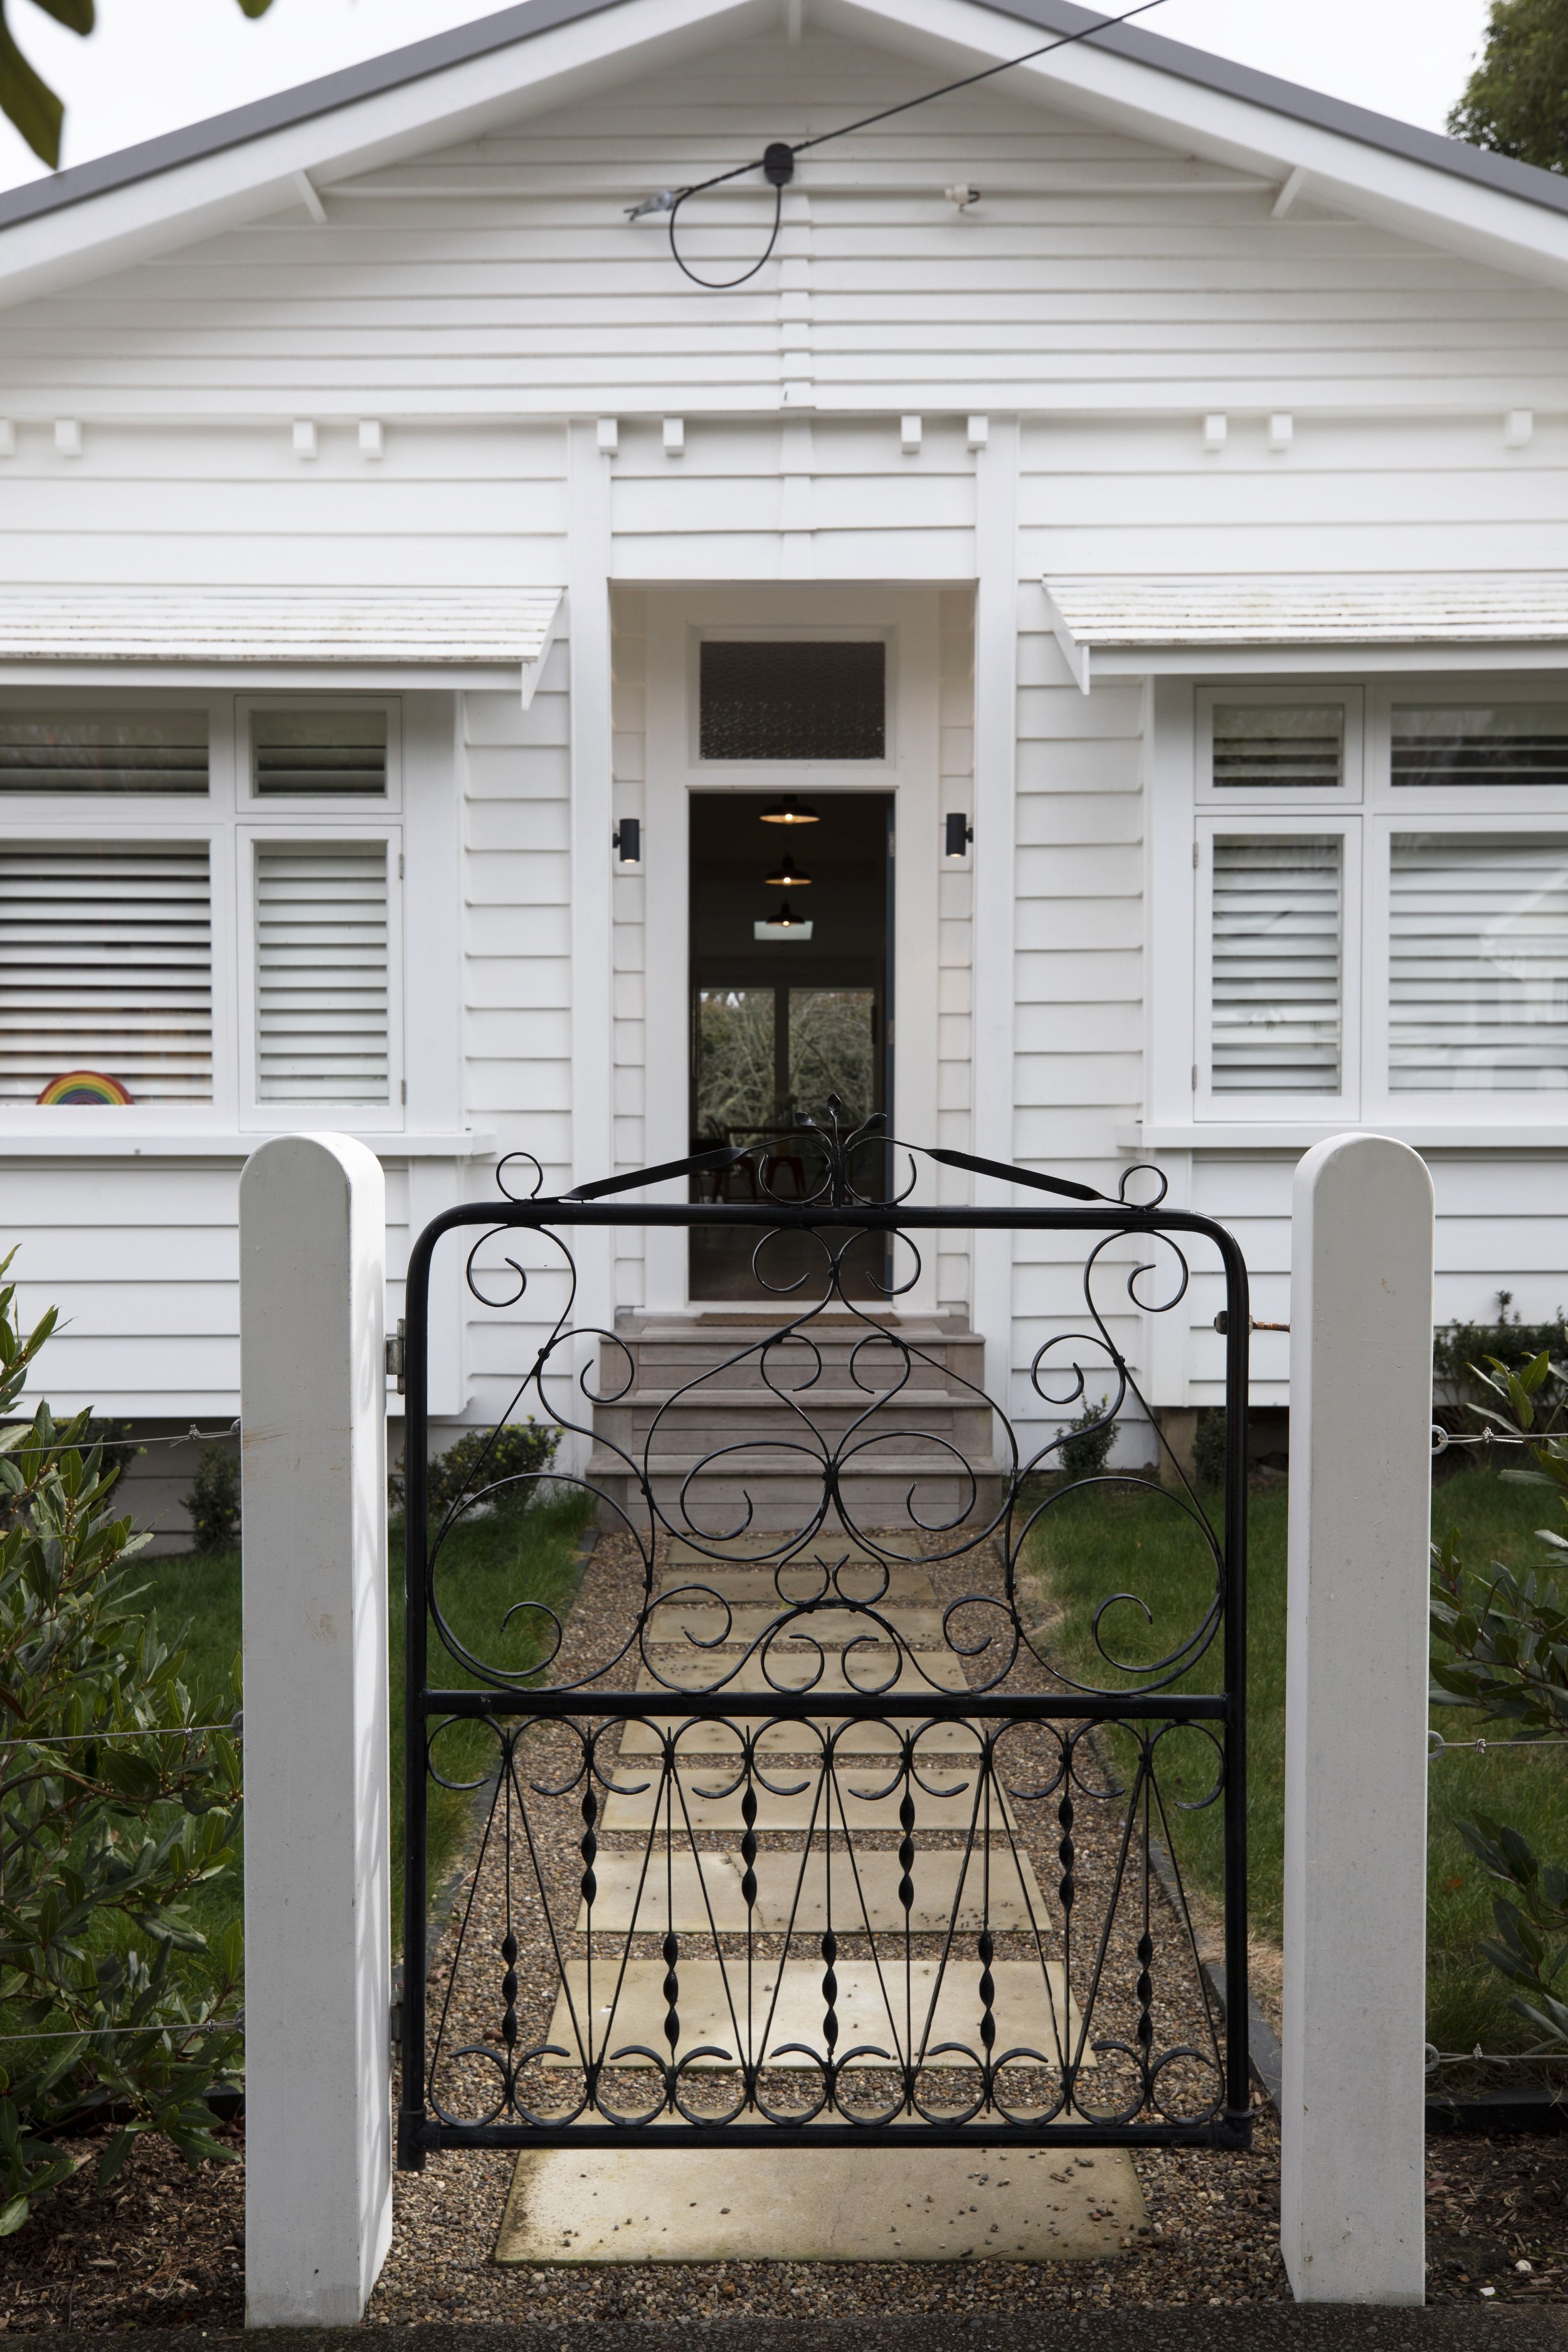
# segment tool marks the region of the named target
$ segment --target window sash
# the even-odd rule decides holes
[[[1345,1092],[1345,840],[1341,833],[1234,832],[1216,828],[1212,837],[1208,919],[1210,1092],[1226,1099],[1312,1096],[1336,1099]]]
[[[251,947],[252,1096],[258,1111],[331,1102],[384,1115],[394,1102],[393,1011],[394,846],[386,834],[344,839],[268,832],[252,835],[247,916]]]

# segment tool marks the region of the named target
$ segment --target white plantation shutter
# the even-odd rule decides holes
[[[1251,792],[1286,788],[1320,790],[1338,788],[1344,781],[1345,704],[1270,706],[1215,703],[1213,712],[1213,782],[1215,788]]]
[[[1394,835],[1390,876],[1390,1086],[1392,1091],[1568,1091],[1568,836],[1418,835]]]
[[[387,787],[389,718],[385,708],[314,703],[303,709],[257,709],[251,716],[255,791],[258,796],[321,796],[385,797]]]
[[[1334,1094],[1340,1090],[1342,902],[1342,840],[1338,835],[1216,835],[1214,845],[1212,969],[1212,1088],[1217,1094]]]
[[[172,711],[89,712],[31,709],[0,711],[0,793],[10,794],[174,794],[205,796],[209,790],[208,712],[203,708]]]
[[[56,1078],[80,1068],[117,1078],[137,1102],[206,1101],[212,1096],[211,916],[208,853],[205,844],[79,848],[31,844],[0,848],[0,1099],[32,1102]]]
[[[384,1103],[389,1099],[388,1013],[388,898],[386,844],[375,843],[258,843],[256,853],[258,1098],[267,1100]]]

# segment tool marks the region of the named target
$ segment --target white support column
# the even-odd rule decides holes
[[[579,419],[568,426],[568,626],[570,772],[572,1183],[608,1175],[614,1169],[614,1084],[612,866],[613,854],[612,666],[609,592],[612,556],[611,455],[600,447],[595,421]],[[574,1319],[578,1328],[614,1326],[615,1236],[609,1230],[581,1229],[573,1238],[579,1284]],[[568,1437],[563,1468],[581,1473],[586,1458],[582,1441]],[[572,1369],[580,1372],[588,1360],[585,1342]]]
[[[977,573],[975,627],[973,877],[973,1149],[975,1154],[1010,1164],[1015,1158],[1016,891],[1018,589],[1017,509],[1020,435],[1017,418],[993,417],[985,446],[975,450]],[[1013,1234],[1004,1232],[976,1232],[973,1246],[973,1328],[984,1338],[987,1391],[997,1405],[1013,1412]],[[976,1204],[1011,1206],[1013,1191],[981,1177],[973,1181]]]
[[[247,2324],[327,2327],[359,2321],[391,2236],[390,1975],[384,1176],[376,1158],[355,1139],[330,1134],[288,1136],[265,1142],[247,1160],[240,1182],[247,2085]]]
[[[1424,2178],[1427,1638],[1434,1195],[1429,1172],[1415,1150],[1385,1137],[1348,1134],[1317,1144],[1301,1160],[1294,1180],[1286,1765],[1281,2249],[1298,2302],[1420,2305],[1425,2297]]]

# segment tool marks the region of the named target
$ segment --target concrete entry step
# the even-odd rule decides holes
[[[938,1596],[927,1571],[903,1565],[884,1569],[870,1561],[847,1562],[840,1568],[830,1560],[804,1560],[794,1558],[777,1567],[721,1566],[699,1559],[666,1572],[658,1588],[659,1594],[684,1592],[693,1600],[708,1592],[730,1603],[750,1603],[775,1610],[784,1604],[836,1597],[853,1601],[868,1601],[882,1612],[891,1608],[934,1608]]]
[[[704,1604],[696,1597],[658,1605],[650,1612],[647,1639],[652,1643],[675,1643],[688,1637],[699,1643],[751,1644],[773,1624],[785,1621],[795,1636],[838,1646],[883,1633],[910,1645],[934,1645],[942,1639],[942,1613],[935,1608],[890,1607],[878,1602],[860,1609],[811,1607],[799,1615],[792,1613],[793,1605],[775,1597],[763,1606],[740,1605],[726,1610]]]
[[[900,1809],[906,1790],[901,1778],[868,1764],[859,1779],[837,1773],[832,1788],[824,1795],[818,1768],[785,1765],[777,1770],[783,1792],[755,1783],[757,1831],[849,1831],[900,1830]],[[989,1796],[981,1791],[977,1817],[974,1776],[960,1756],[942,1765],[953,1791],[934,1793],[917,1785],[910,1790],[915,1811],[914,1829],[980,1833],[988,1819],[993,1831],[1014,1822],[1004,1791],[993,1782]],[[683,1846],[688,1824],[697,1832],[742,1829],[744,1786],[717,1764],[678,1773],[668,1798],[672,1836]],[[611,1792],[600,1823],[605,1832],[657,1830],[662,1842],[667,1805],[666,1775],[650,1767],[646,1787]]]
[[[746,1963],[738,1959],[683,1961],[679,1968],[677,2063],[690,2058],[692,2070],[733,2069],[744,2055],[786,2072],[825,2064],[823,1964],[818,1960],[753,1960],[750,1973],[750,2016]],[[879,1961],[837,1961],[837,2056],[844,2063],[858,2048],[877,2052],[852,2063],[869,2071],[899,2063],[909,2048],[932,2052],[923,2064],[931,2069],[973,2068],[982,2052],[978,1963],[882,1958]],[[590,1981],[588,1962],[570,1960],[546,2041],[571,2054],[542,2059],[545,2068],[580,2067],[589,2052],[613,2068],[645,2069],[650,2050],[668,2058],[666,1965],[662,1959],[595,1962]],[[992,1961],[996,2062],[1016,2048],[1035,2053],[1011,2062],[1020,2069],[1058,2068],[1071,2056],[1087,2071],[1097,2063],[1091,2050],[1077,2051],[1082,2021],[1075,2002],[1069,2009],[1061,1965],[1037,1961]]]
[[[1098,2149],[1087,2154],[981,2144],[971,2147],[683,2148],[675,2129],[660,2136],[677,2146],[650,2145],[647,2131],[626,2149],[525,2151],[519,2159],[494,2253],[499,2263],[1045,2261],[1106,2258],[1146,2224],[1146,2208],[1131,2158],[1124,2150]]]
[[[749,1917],[741,1889],[744,1864],[737,1853],[676,1853],[667,1868],[662,1854],[645,1870],[642,1853],[602,1851],[595,1861],[597,1894],[592,1915],[595,1930],[663,1935],[672,1927],[680,1933],[745,1933]],[[915,1898],[906,1917],[914,1933],[976,1932],[987,1919],[993,1932],[1051,1930],[1043,1896],[1028,1857],[1007,1851],[965,1855],[955,1848],[919,1851],[910,1874]],[[822,1853],[767,1850],[755,1856],[757,1895],[749,1924],[759,1932],[799,1931],[818,1935],[828,1926],[828,1859]],[[837,1935],[902,1933],[907,1921],[898,1893],[902,1872],[895,1852],[881,1850],[832,1857],[832,1926]],[[579,1933],[590,1925],[585,1903],[576,1917]]]

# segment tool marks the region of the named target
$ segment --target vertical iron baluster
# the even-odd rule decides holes
[[[1070,1776],[1076,1761],[1069,1744],[1066,1759],[1063,1794],[1057,1811],[1062,1834],[1058,1845],[1058,1860],[1062,1869],[1058,1889],[1063,1915],[1063,1989],[1061,2036],[1064,2053],[1064,2091],[1070,2109],[1076,2073],[1071,2028],[1071,1942],[1072,1909],[1076,1895],[1075,1874],[1076,1851],[1072,1832],[1075,1812],[1070,1792]]]
[[[749,2105],[755,2094],[756,2061],[753,1997],[755,1906],[758,1890],[754,1864],[758,1849],[754,1827],[758,1806],[750,1774],[750,1755],[748,1750],[746,1784],[742,1801],[743,1831],[740,1852],[744,1865],[741,1889],[746,1911],[746,2078]]]
[[[1152,2051],[1153,2039],[1152,1961],[1154,1948],[1151,1932],[1150,1840],[1152,1761],[1146,1733],[1143,1739],[1142,1931],[1136,1948],[1141,1969],[1135,1985],[1140,2011],[1136,2035],[1142,2063],[1143,2101],[1149,2100],[1152,2084]]]
[[[991,1769],[993,1759],[988,1743],[982,1748],[979,1769],[983,1777],[982,1926],[976,1948],[981,1964],[979,1990],[983,2006],[979,2030],[987,2066],[986,2097],[988,2105],[994,2085],[988,2075],[997,2030],[994,2011],[995,1984],[991,1970],[994,1951],[989,1915]]]
[[[905,2070],[906,2099],[913,2096],[912,1953],[912,1906],[914,1896],[912,1867],[916,1851],[911,1835],[917,1815],[909,1782],[910,1743],[906,1736],[905,1753],[905,1789],[900,1800],[899,1818],[902,1834],[898,1853],[901,1874],[898,1889],[899,1900],[904,1911],[905,1931],[904,1995],[905,1999]]]
[[[519,1984],[515,1966],[519,1951],[512,1916],[511,1793],[515,1743],[508,1740],[502,1758],[504,1828],[503,1843],[504,1888],[504,1930],[500,1948],[505,1966],[501,1987],[504,2007],[501,2033],[507,2054],[507,2076],[509,2098],[515,2094],[514,2057],[517,2036],[516,2001]]]

